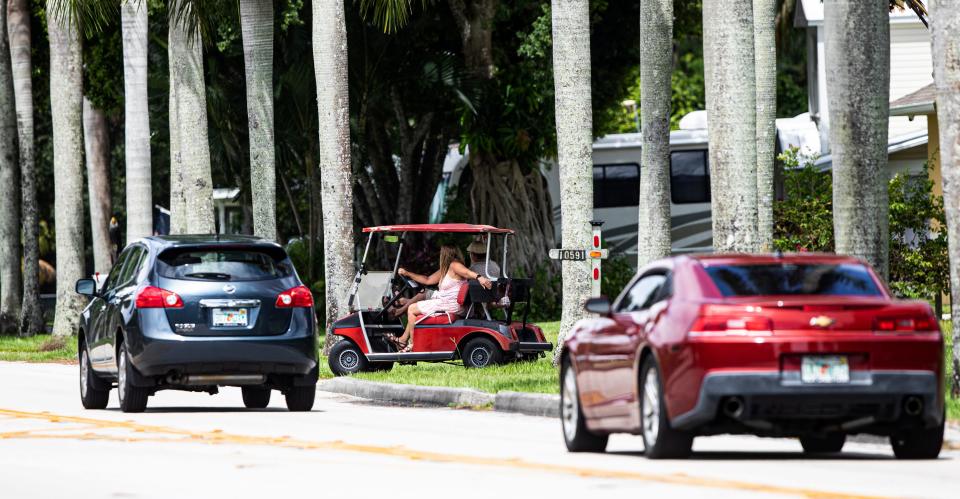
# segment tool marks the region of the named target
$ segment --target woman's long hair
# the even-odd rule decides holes
[[[458,247],[447,244],[441,245],[440,254],[440,276],[441,280],[446,276],[452,263],[457,262],[464,264],[464,258],[462,252]]]

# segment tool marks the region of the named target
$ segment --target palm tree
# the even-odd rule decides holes
[[[326,292],[326,317],[327,325],[349,311],[347,300],[354,273],[353,255],[354,251],[353,218],[353,181],[351,164],[349,115],[347,41],[343,0],[313,0],[313,24],[312,41],[317,94],[319,133],[318,152],[321,176]],[[332,342],[332,335],[327,335],[327,349]]]
[[[0,334],[16,332],[21,305],[20,246],[20,209],[18,184],[20,180],[19,167],[18,133],[15,113],[9,111],[15,108],[15,97],[11,61],[7,33],[7,10],[5,1],[0,3],[0,110],[0,160],[0,185],[12,187],[8,192],[13,195],[0,204]]]
[[[940,152],[940,157],[943,185],[943,196],[948,235],[951,279],[952,310],[960,311],[960,159],[954,146],[960,139],[960,73],[960,67],[956,63],[956,54],[960,54],[960,38],[956,37],[960,29],[960,4],[951,0],[934,0],[931,4],[930,23],[935,84],[937,93],[936,101],[939,126]],[[953,350],[951,390],[953,397],[960,397],[960,349],[956,346]],[[953,319],[953,345],[960,345],[960,320]]]
[[[170,217],[182,217],[182,229],[188,233],[199,234],[211,234],[215,231],[214,210],[212,196],[213,187],[208,136],[206,97],[203,67],[203,49],[199,25],[190,19],[193,3],[183,0],[179,0],[170,7],[171,16],[169,26],[168,48],[170,65],[171,89],[176,89],[171,95],[171,119],[171,137],[176,136],[176,172],[171,164],[171,176],[176,175],[178,181],[171,181],[171,196],[180,196],[184,200],[178,204],[172,204],[170,209],[181,208],[183,213]]]
[[[240,0],[240,20],[244,53],[247,90],[247,107],[249,131],[254,234],[273,240],[277,239],[275,206],[276,186],[274,135],[273,84],[273,0]]]
[[[646,0],[640,3],[641,96],[642,148],[639,204],[638,251],[638,267],[657,259],[668,256],[671,252],[670,177],[670,147],[669,142],[671,95],[673,8],[673,0]]]
[[[553,53],[558,159],[560,182],[562,243],[565,248],[589,248],[591,243],[591,228],[589,223],[593,212],[591,66],[589,0],[552,0],[552,15]],[[563,339],[577,320],[585,316],[583,305],[591,291],[590,267],[586,261],[563,261],[562,266],[563,299],[561,325],[554,361],[558,362]]]
[[[757,179],[756,94],[755,87],[753,10],[750,2],[728,2],[721,0],[703,0],[703,40],[707,107],[710,142],[709,155],[712,199],[713,247],[718,252],[734,251],[751,252],[756,250],[757,238]]]
[[[824,5],[825,31],[825,59],[833,180],[833,209],[836,252],[865,258],[885,279],[888,273],[888,190],[887,161],[890,61],[888,0],[827,0]]]
[[[21,173],[23,260],[23,286],[22,303],[19,326],[21,336],[31,335],[42,330],[43,322],[39,298],[39,252],[36,177],[34,158],[34,139],[31,46],[30,13],[26,0],[9,0],[7,22],[11,56],[14,90],[16,98],[16,116],[19,135],[19,160]]]
[[[57,265],[57,296],[53,335],[58,336],[69,336],[75,332],[80,314],[85,304],[80,295],[74,292],[75,281],[84,277],[83,156],[82,107],[82,57],[80,31],[72,21],[66,9],[55,0],[47,0],[47,25],[50,44],[50,75],[51,109],[53,121],[54,173],[55,205],[54,209]]]
[[[127,224],[126,237],[128,242],[153,233],[153,214],[150,133],[147,84],[148,10],[146,0],[123,0],[121,7],[121,25],[123,44],[125,124],[124,130],[126,169],[126,204]]]
[[[109,232],[109,226],[111,214],[111,199],[109,175],[109,161],[110,145],[106,117],[102,110],[96,108],[88,99],[83,98],[83,125],[88,191],[94,260],[94,272],[100,274],[104,280],[113,264],[113,256]]]
[[[776,67],[776,0],[753,0],[756,92],[756,138],[758,205],[757,223],[758,249],[762,252],[771,252],[773,248],[773,224],[774,171],[776,130],[775,124],[776,112],[776,88],[777,84]]]

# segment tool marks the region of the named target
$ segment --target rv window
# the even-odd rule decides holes
[[[629,206],[637,206],[639,201],[639,182],[640,168],[638,164],[601,165],[594,165],[593,169],[594,185],[594,208],[605,208]]]
[[[705,203],[710,202],[710,183],[708,165],[708,156],[706,150],[694,150],[690,151],[675,151],[671,153],[671,186],[672,200],[674,204]]]

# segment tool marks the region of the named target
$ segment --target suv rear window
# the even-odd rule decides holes
[[[880,296],[881,292],[865,266],[858,264],[784,264],[744,265],[719,265],[706,267],[706,271],[725,297],[738,296],[794,295],[837,295]]]
[[[291,275],[292,270],[284,255],[256,249],[199,249],[177,250],[167,250],[159,256],[157,268],[159,274],[165,278],[228,281],[247,281],[281,278]]]

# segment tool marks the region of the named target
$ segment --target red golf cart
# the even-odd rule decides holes
[[[462,360],[466,367],[478,368],[511,361],[536,360],[552,349],[552,344],[547,342],[540,327],[527,323],[532,280],[507,277],[507,250],[509,238],[515,234],[512,230],[483,225],[454,224],[427,224],[369,227],[362,229],[368,236],[364,253],[349,299],[352,314],[335,321],[329,333],[341,337],[329,354],[329,366],[336,375],[346,375],[362,371],[390,370],[395,363],[442,362]],[[427,317],[417,317],[412,351],[400,353],[386,337],[401,335],[404,329],[402,321],[391,313],[402,297],[410,298],[425,289],[416,281],[398,275],[404,244],[410,233],[428,233],[485,236],[487,248],[485,267],[489,272],[492,251],[502,249],[501,276],[491,278],[494,287],[486,289],[476,281],[467,281],[461,287],[458,299],[461,311],[455,314],[440,312]],[[371,270],[367,261],[374,243],[386,245],[387,255],[397,252],[390,270]]]

